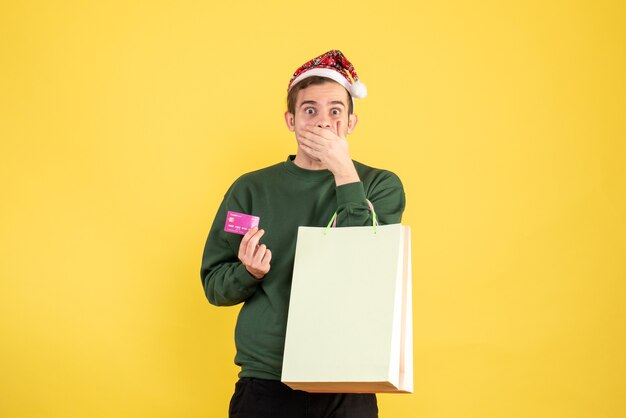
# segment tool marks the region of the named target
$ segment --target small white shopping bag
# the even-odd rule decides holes
[[[411,393],[413,389],[411,275],[410,227],[398,224],[381,226],[331,228],[299,227],[281,380],[292,388],[313,392],[380,393],[387,392]]]

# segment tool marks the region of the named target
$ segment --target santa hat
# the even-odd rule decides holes
[[[319,76],[328,78],[333,80],[345,87],[353,98],[363,98],[367,96],[367,90],[364,84],[360,82],[352,64],[348,60],[339,50],[331,50],[309,61],[296,70],[289,82],[288,91],[295,85],[302,80],[312,76]]]

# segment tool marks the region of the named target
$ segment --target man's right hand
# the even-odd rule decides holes
[[[249,273],[257,279],[261,279],[270,271],[271,251],[263,244],[259,245],[260,238],[264,235],[265,231],[256,227],[249,230],[244,236],[240,244],[238,257]]]

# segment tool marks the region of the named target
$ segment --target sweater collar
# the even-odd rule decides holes
[[[291,173],[296,175],[304,179],[315,181],[319,181],[328,179],[333,177],[332,173],[328,169],[314,170],[310,170],[302,168],[298,166],[294,163],[295,155],[289,155],[287,159],[284,164],[285,168]]]

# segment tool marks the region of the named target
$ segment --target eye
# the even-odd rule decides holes
[[[336,116],[340,115],[341,114],[341,110],[339,108],[335,108],[331,110],[331,115]]]
[[[311,115],[315,114],[315,109],[311,107],[309,107],[304,110],[307,115]]]

